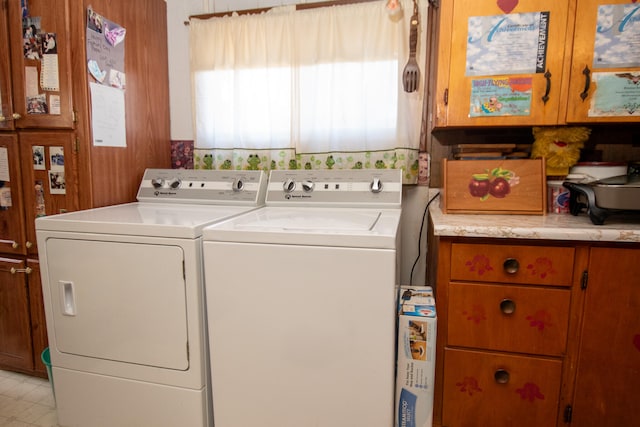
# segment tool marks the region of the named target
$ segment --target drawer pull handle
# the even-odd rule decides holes
[[[33,271],[31,267],[27,267],[23,269],[20,269],[13,267],[9,270],[10,274],[14,275],[18,273],[23,273],[27,274],[27,275],[32,273],[32,271]]]
[[[11,245],[12,250],[13,249],[17,249],[19,246],[19,245],[16,241],[10,240],[0,240],[1,245],[2,244],[6,244]]]
[[[509,315],[513,314],[515,312],[516,306],[515,302],[513,300],[509,299],[505,299],[501,301],[500,305],[500,309],[504,314]]]
[[[518,260],[514,258],[508,258],[503,262],[503,267],[504,271],[508,274],[514,274],[518,272],[520,266]]]
[[[506,384],[509,382],[510,376],[509,372],[503,369],[497,369],[494,374],[494,377],[495,381],[499,384]]]

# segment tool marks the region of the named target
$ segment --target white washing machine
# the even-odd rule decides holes
[[[36,224],[54,388],[59,424],[63,426],[86,427],[145,427],[212,426],[210,378],[204,299],[202,255],[202,231],[205,226],[255,209],[264,203],[267,175],[260,171],[216,171],[151,169],[146,171],[138,191],[137,202],[38,218]]]
[[[396,289],[398,278],[399,231],[402,190],[400,170],[302,171],[271,171],[265,207],[206,228],[204,234],[205,281],[210,339],[214,420],[216,427],[388,427],[393,426],[395,369]]]

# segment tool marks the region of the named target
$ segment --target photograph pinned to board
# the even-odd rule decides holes
[[[45,170],[45,146],[35,145],[32,147],[33,169],[36,170]]]
[[[23,43],[23,52],[25,59],[36,60],[41,60],[43,45],[40,22],[41,17],[31,17],[27,16],[22,19]]]
[[[116,23],[110,21],[96,12],[92,9],[88,7],[87,12],[86,46],[88,63],[87,62],[88,71],[98,83],[124,90],[126,85],[124,55],[126,29]]]
[[[64,171],[64,166],[65,162],[64,155],[64,147],[58,146],[51,146],[49,151],[50,155],[50,170],[55,171]]]
[[[27,114],[48,114],[48,109],[47,102],[45,94],[37,94],[39,95],[31,96],[27,97]]]
[[[60,171],[50,170],[49,174],[50,194],[66,194],[66,190],[65,173],[64,171]]]

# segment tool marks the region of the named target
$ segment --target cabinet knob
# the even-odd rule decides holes
[[[508,258],[503,262],[503,267],[504,271],[508,274],[514,274],[518,272],[519,268],[519,263],[517,259],[513,258]]]
[[[25,244],[26,248],[29,249],[33,246],[33,243],[29,241],[28,240]]]
[[[514,313],[516,308],[516,305],[514,301],[510,299],[503,299],[500,304],[500,308],[501,312],[507,315],[510,315]]]
[[[495,381],[499,384],[506,384],[509,382],[510,376],[509,372],[503,369],[497,369],[494,374],[494,377]]]
[[[5,117],[4,115],[0,114],[0,122],[4,122],[13,120],[17,120],[21,118],[22,117],[21,115],[17,113],[13,113],[10,118]]]

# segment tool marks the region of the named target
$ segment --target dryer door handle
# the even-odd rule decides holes
[[[62,314],[68,316],[76,316],[76,307],[74,287],[74,283],[69,281],[60,281],[61,296]]]

